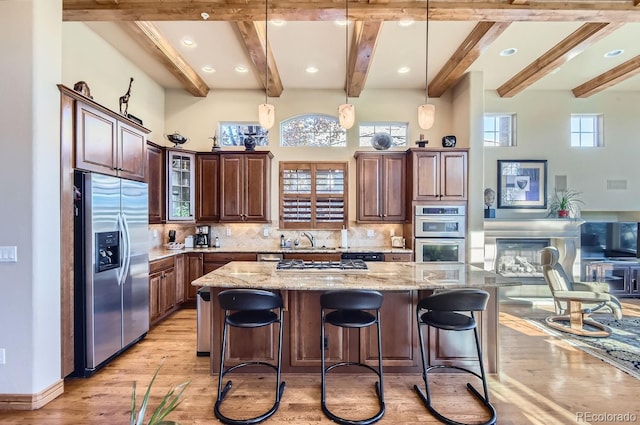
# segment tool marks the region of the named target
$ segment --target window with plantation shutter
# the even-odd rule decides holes
[[[340,229],[347,224],[347,162],[280,162],[280,227],[284,229]]]

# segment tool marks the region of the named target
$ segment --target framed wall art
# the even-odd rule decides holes
[[[497,208],[523,209],[547,209],[547,160],[498,160],[498,168],[497,166],[498,179]]]

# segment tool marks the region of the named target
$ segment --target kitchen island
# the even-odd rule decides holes
[[[377,338],[366,329],[330,329],[323,344],[320,344],[320,293],[334,289],[373,289],[385,292],[381,313],[384,368],[390,372],[420,372],[421,368],[415,313],[417,301],[437,289],[478,288],[487,290],[491,295],[488,307],[478,318],[487,369],[491,373],[497,372],[498,358],[497,334],[498,328],[498,300],[497,291],[500,287],[518,285],[519,282],[473,266],[462,264],[437,265],[411,262],[367,262],[368,270],[313,269],[301,270],[276,270],[276,262],[248,262],[240,261],[229,263],[193,281],[191,285],[212,287],[211,344],[212,372],[217,372],[223,316],[215,300],[219,290],[234,288],[249,288],[281,291],[285,304],[285,331],[283,343],[283,372],[318,372],[321,346],[327,351],[328,361],[348,361],[356,359],[366,363],[375,364],[377,357]],[[428,329],[429,361],[433,364],[443,364],[473,367],[476,362],[475,346],[471,334]],[[231,363],[249,360],[271,361],[275,360],[277,337],[274,329],[243,329],[241,333],[230,332],[228,349],[225,360]]]

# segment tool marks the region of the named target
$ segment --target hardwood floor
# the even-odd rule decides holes
[[[593,423],[622,423],[614,420],[587,420],[578,416],[582,412],[593,414],[636,414],[632,423],[640,420],[638,396],[640,386],[638,380],[546,333],[521,318],[544,315],[551,305],[501,305],[500,326],[500,374],[490,376],[489,387],[492,401],[498,412],[498,424],[503,425],[557,425]],[[181,310],[152,330],[145,339],[89,379],[66,379],[64,394],[38,411],[0,411],[0,424],[45,424],[49,425],[114,424],[128,423],[133,380],[137,382],[139,405],[149,380],[165,356],[166,360],[152,389],[151,406],[155,406],[170,387],[187,380],[191,382],[185,393],[184,402],[168,418],[184,424],[204,424],[217,423],[211,410],[217,391],[217,377],[209,375],[209,359],[196,356],[195,310]],[[303,424],[332,423],[323,414],[320,407],[320,379],[318,375],[285,375],[286,386],[280,408],[267,424]],[[380,424],[435,424],[440,423],[428,413],[412,389],[414,383],[421,383],[420,375],[386,375],[384,388],[387,410]],[[334,413],[355,419],[365,417],[376,410],[373,380],[347,375],[333,375],[328,383],[328,402]],[[270,408],[273,399],[274,379],[248,375],[233,379],[234,386],[223,406],[227,414],[245,418]],[[483,416],[481,409],[464,388],[468,378],[449,374],[439,374],[433,382],[435,405],[460,421],[479,422]],[[623,314],[640,316],[640,300],[625,300]]]

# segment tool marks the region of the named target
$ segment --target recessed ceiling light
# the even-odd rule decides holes
[[[239,65],[235,67],[235,71],[239,73],[247,73],[249,71],[247,67],[242,65]]]
[[[624,50],[622,49],[617,49],[606,52],[604,55],[605,58],[611,58],[616,57],[624,53]]]
[[[310,74],[314,74],[318,72],[320,70],[317,67],[313,66],[308,66],[305,70],[306,72]]]
[[[402,18],[398,23],[399,26],[404,27],[408,27],[414,24],[415,22],[413,19],[409,18]]]
[[[406,67],[401,67],[396,71],[400,74],[404,74],[409,73],[411,69],[410,68],[405,66]]]
[[[191,39],[187,37],[186,37],[181,40],[181,41],[184,46],[192,48],[197,46],[197,45],[194,40]]]
[[[517,53],[518,49],[516,48],[508,48],[506,49],[505,49],[500,52],[500,56],[505,57],[511,56]]]
[[[550,74],[554,74],[558,73],[561,69],[561,67],[558,67],[554,69],[550,72]]]
[[[273,25],[278,27],[282,27],[282,26],[286,25],[286,21],[283,19],[273,19],[269,22]]]
[[[212,66],[206,65],[201,68],[202,70],[203,71],[207,73],[214,73],[217,71]]]
[[[203,20],[207,20],[208,19],[210,15],[206,12],[202,12],[201,15],[201,16]]]
[[[335,24],[339,26],[345,26],[350,24],[350,21],[347,19],[339,18],[334,21]]]

